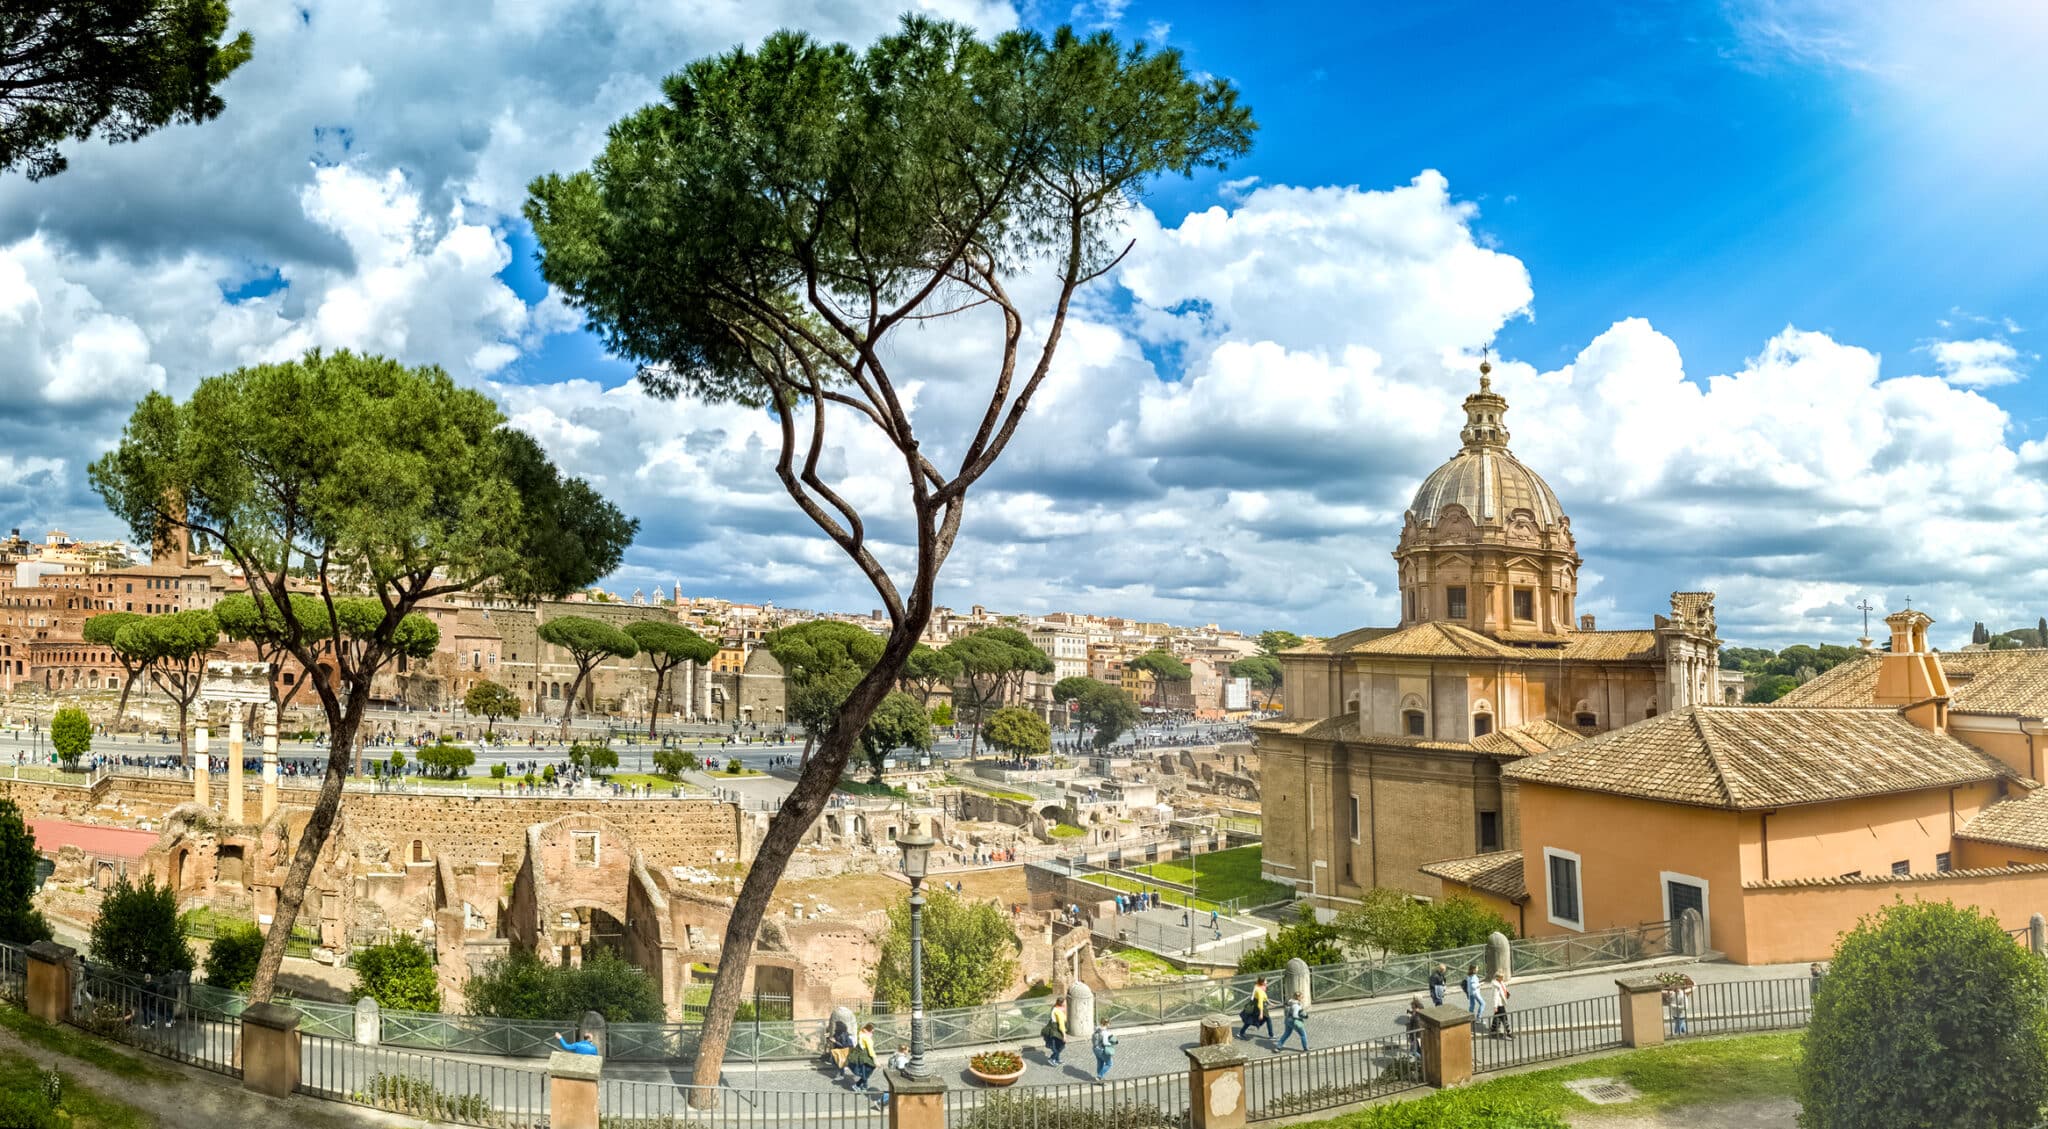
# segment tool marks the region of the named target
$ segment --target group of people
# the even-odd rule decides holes
[[[1041,1031],[1049,1065],[1062,1065],[1062,1057],[1068,1041],[1069,1032],[1067,1007],[1064,1001],[1056,999],[1047,1022]],[[1090,1037],[1090,1045],[1095,1057],[1096,1067],[1093,1081],[1098,1084],[1103,1082],[1111,1070],[1118,1041],[1107,1019],[1097,1019]]]
[[[851,1077],[854,1090],[864,1094],[874,1094],[886,1103],[887,1091],[872,1091],[869,1084],[878,1062],[876,1055],[874,1026],[872,1022],[863,1024],[855,1031],[836,1021],[825,1057],[835,1065],[835,1081]],[[888,1061],[888,1068],[900,1072],[910,1064],[910,1048],[900,1043]]]
[[[1272,1010],[1267,978],[1260,976],[1239,1014],[1241,1025],[1237,1033],[1237,1038],[1249,1038],[1252,1027],[1262,1027],[1268,1038],[1272,1038]],[[1300,1048],[1304,1053],[1309,1050],[1306,1031],[1307,1005],[1302,992],[1296,991],[1289,996],[1282,1008],[1283,1024],[1282,1033],[1271,1049],[1276,1054],[1285,1048],[1289,1039],[1298,1036]]]

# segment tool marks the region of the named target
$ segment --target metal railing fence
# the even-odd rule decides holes
[[[72,1022],[84,1029],[147,1052],[228,1075],[240,1076],[238,1044],[242,1027],[239,1016],[189,1002],[189,997],[96,969],[88,969],[73,996]]]
[[[1248,1120],[1256,1121],[1281,1118],[1365,1102],[1425,1085],[1419,1052],[1405,1034],[1363,1042],[1251,1060],[1244,1066]]]
[[[1475,1026],[1472,1037],[1475,1073],[1568,1057],[1623,1045],[1618,998],[1611,993],[1595,997],[1522,1010],[1508,1009],[1503,1025],[1490,1015],[1483,1028]]]
[[[731,1088],[705,1089],[686,1084],[607,1079],[600,1084],[600,1129],[755,1129],[759,1127],[796,1127],[827,1126],[833,1129],[884,1129],[887,1096],[879,1090],[874,1096],[847,1091],[766,1091]]]
[[[548,1119],[548,1075],[544,1069],[469,1062],[378,1047],[367,1047],[325,1036],[302,1035],[299,1091],[317,1097],[363,1105],[394,1113],[493,1129],[544,1129]]]
[[[1110,1078],[1099,1084],[1083,1083],[1001,1089],[950,1089],[945,1096],[947,1129],[1183,1129],[1188,1115],[1189,1084],[1186,1072],[1123,1078]]]
[[[0,997],[19,999],[25,997],[26,985],[26,947],[0,941]]]
[[[1804,1026],[1812,1019],[1812,980],[1805,976],[1781,979],[1700,983],[1690,990],[1682,1011],[1673,998],[1665,1003],[1665,1029],[1668,1037],[1771,1030]]]
[[[301,1014],[300,1026],[301,1032],[353,1040],[355,1027],[355,1011],[354,1006],[281,995],[275,1001],[290,1006]],[[250,1005],[246,995],[202,983],[194,983],[189,986],[188,997],[193,1004],[226,1015],[238,1016]]]

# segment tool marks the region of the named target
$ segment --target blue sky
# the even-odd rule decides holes
[[[953,602],[1333,632],[1395,617],[1390,551],[1414,484],[1451,451],[1478,351],[1492,349],[1518,453],[1557,487],[1585,555],[1580,605],[1614,626],[1644,626],[1673,589],[1719,590],[1725,634],[1747,643],[1853,638],[1859,600],[1927,608],[1952,643],[1976,620],[2032,624],[2048,570],[2031,547],[2048,534],[2048,413],[2034,375],[2048,298],[2039,215],[2048,151],[2034,108],[2048,103],[2048,17],[2025,3],[1781,0],[1629,4],[1191,4],[924,0],[933,11],[989,29],[1070,21],[1165,45],[1237,84],[1262,123],[1254,153],[1224,173],[1159,184],[1131,217],[1134,257],[1089,298],[1056,376],[1001,473],[980,491],[944,585]],[[0,525],[117,535],[82,473],[144,390],[184,392],[210,371],[341,345],[442,365],[497,396],[511,418],[644,520],[643,534],[614,585],[863,610],[874,598],[795,513],[768,471],[763,418],[712,404],[647,402],[539,279],[520,206],[530,177],[586,165],[609,122],[654,96],[660,77],[689,59],[790,25],[858,44],[888,27],[889,11],[852,0],[764,0],[743,6],[651,0],[451,0],[441,5],[242,2],[234,10],[258,41],[219,121],[122,146],[83,145],[56,181],[0,181]],[[986,334],[965,323],[907,346],[935,442],[975,415],[965,394],[986,376]],[[846,430],[834,440],[834,472],[886,521],[901,505],[874,439]]]

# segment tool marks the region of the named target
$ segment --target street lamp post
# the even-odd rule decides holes
[[[894,840],[902,855],[902,869],[911,884],[910,906],[911,1000],[911,1059],[904,1073],[911,1079],[922,1080],[929,1075],[924,1061],[925,1043],[925,1019],[923,1007],[922,964],[922,916],[925,900],[921,886],[928,872],[930,853],[935,841],[920,821],[912,817],[908,834],[899,836]]]

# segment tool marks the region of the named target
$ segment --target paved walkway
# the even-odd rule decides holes
[[[1312,1007],[1309,1035],[1311,1048],[1367,1041],[1400,1033],[1394,1022],[1407,1007],[1408,997],[1398,996]],[[1197,1045],[1198,1021],[1118,1031],[1119,1045],[1111,1077],[1128,1077],[1183,1071],[1188,1064],[1183,1049]],[[1615,994],[1615,980],[1630,969],[1611,966],[1583,973],[1525,982],[1513,987],[1513,1006],[1517,1011]],[[727,1086],[776,1090],[820,1091],[849,1089],[850,1083],[835,1082],[828,1065],[784,1063],[754,1065],[728,1061],[725,1077]],[[1093,1056],[1084,1039],[1069,1043],[1060,1066],[1048,1064],[1042,1045],[1034,1037],[1024,1048],[1026,1071],[1018,1084],[1028,1086],[1083,1082],[1093,1079]],[[1807,964],[1745,966],[1713,962],[1659,965],[1657,971],[1685,972],[1702,982],[1806,977]],[[689,1063],[668,1064],[609,1061],[605,1067],[607,1077],[655,1081],[688,1082]],[[928,1052],[927,1064],[951,1085],[978,1086],[966,1072],[967,1059],[988,1047]],[[1274,1039],[1256,1031],[1250,1043],[1255,1053],[1272,1053]],[[1447,1002],[1462,1003],[1462,992],[1453,984]],[[1281,1025],[1276,1013],[1275,1034]]]

